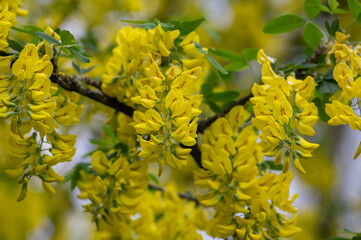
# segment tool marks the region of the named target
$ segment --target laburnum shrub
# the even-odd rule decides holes
[[[312,48],[303,62],[282,64],[269,56],[263,50],[245,49],[242,55],[223,50],[201,47],[199,34],[195,30],[204,19],[168,23],[143,21],[136,28],[128,26],[119,30],[112,52],[99,81],[83,75],[92,69],[82,69],[79,62],[90,63],[89,57],[68,30],[44,28],[31,25],[16,28],[16,18],[27,14],[21,7],[21,2],[8,0],[0,2],[0,115],[9,128],[5,154],[6,165],[5,174],[22,184],[18,202],[26,197],[30,180],[35,177],[39,179],[45,192],[56,194],[52,184],[71,180],[71,188],[79,188],[78,198],[86,201],[83,207],[97,227],[94,239],[202,239],[201,229],[211,236],[226,239],[276,239],[292,237],[302,230],[297,225],[297,209],[292,205],[299,194],[290,195],[290,187],[294,174],[307,174],[301,163],[312,157],[319,144],[305,139],[316,134],[314,126],[320,119],[331,125],[348,124],[354,130],[361,130],[359,111],[361,92],[361,46],[348,41],[349,34],[339,27],[339,19],[333,16],[347,12],[338,7],[338,1],[329,1],[328,8],[317,1],[312,5],[304,4],[309,21],[295,15],[285,15],[271,20],[264,28],[264,33],[277,34],[304,27],[304,41]],[[55,165],[71,161],[75,153],[76,135],[63,133],[65,128],[80,122],[80,117],[85,106],[82,96],[108,107],[98,106],[108,117],[104,130],[111,140],[92,140],[100,146],[90,153],[91,162],[78,164],[65,178],[54,171]],[[261,79],[253,84],[249,94],[237,100],[233,90],[214,94],[209,78],[213,73],[222,78],[249,65],[255,59],[261,66]],[[195,161],[199,168],[193,172],[194,185],[193,192],[179,193],[181,187],[170,181],[164,188],[151,183],[159,179],[148,171],[151,166],[157,166],[159,177],[166,166],[178,170]],[[314,19],[320,10],[331,13],[331,20],[326,20],[325,33]],[[17,31],[29,35],[31,40],[24,45],[9,39],[9,35]],[[361,6],[357,1],[348,1],[352,15],[358,22]],[[231,99],[222,109],[211,100],[217,98]],[[211,55],[233,62],[224,68]],[[330,83],[333,90],[326,95],[320,89]],[[69,75],[66,64],[73,61],[74,75]],[[354,157],[358,157],[361,152],[359,145]],[[319,10],[310,12],[310,6]]]

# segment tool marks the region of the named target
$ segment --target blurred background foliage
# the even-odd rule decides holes
[[[129,24],[119,20],[152,20],[156,18],[163,22],[169,22],[176,19],[190,20],[202,17],[206,19],[197,30],[201,37],[201,45],[232,51],[240,54],[244,48],[263,48],[267,54],[281,61],[289,61],[303,54],[305,46],[301,29],[285,34],[272,36],[264,34],[262,30],[265,23],[276,16],[293,13],[304,16],[303,1],[297,0],[106,0],[24,0],[24,8],[29,11],[28,16],[18,19],[18,26],[33,24],[42,27],[50,26],[54,29],[58,28],[70,30],[82,44],[88,53],[94,56],[89,64],[81,65],[84,69],[97,65],[87,76],[100,79],[115,42],[115,36],[120,28]],[[304,167],[308,174],[304,177],[298,174],[290,192],[298,192],[301,196],[295,203],[299,211],[299,225],[304,230],[293,239],[326,239],[341,234],[337,231],[348,227],[354,231],[360,231],[361,213],[361,178],[359,172],[361,164],[352,160],[352,154],[358,143],[360,136],[346,128],[328,126],[320,123],[314,141],[321,143],[313,158],[303,162]],[[30,195],[21,203],[16,202],[19,189],[16,183],[3,175],[0,171],[0,236],[0,240],[41,239],[91,239],[94,231],[89,216],[81,212],[81,202],[76,197],[77,191],[71,192],[69,184],[59,185],[55,197],[43,194],[39,183],[31,184]],[[77,145],[78,150],[73,163],[65,164],[59,170],[64,174],[71,169],[75,162],[86,161],[82,156],[95,146],[89,144],[88,139],[103,137],[103,133],[100,127],[104,122],[106,116],[99,114],[94,116],[94,111],[101,109],[107,111],[103,105],[89,102],[83,116],[83,122],[72,129],[63,130],[78,134]],[[216,91],[226,88],[239,91],[243,95],[248,93],[252,84],[260,78],[260,69],[257,63],[252,62],[249,68],[233,73],[223,81],[214,76],[211,82]],[[181,171],[167,170],[160,180],[160,186],[171,178],[179,184],[182,191],[192,190],[192,172],[197,166],[192,164]],[[361,26],[354,24],[348,29],[352,41],[358,41],[361,37]],[[350,13],[340,16],[341,27],[348,25],[352,20]],[[7,136],[8,126],[0,120],[0,136]],[[0,143],[0,170],[3,168],[4,138]],[[28,36],[17,32],[11,32],[11,38],[24,39],[24,44]],[[316,20],[322,27],[326,15],[320,14]],[[71,74],[75,70],[65,62],[63,67]],[[347,9],[346,1],[340,1],[340,8]],[[227,63],[218,59],[223,64]]]

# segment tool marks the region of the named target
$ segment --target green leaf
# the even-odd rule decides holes
[[[321,93],[328,93],[333,94],[337,92],[340,88],[337,83],[336,81],[323,81],[319,84],[318,88],[318,92]]]
[[[16,31],[32,35],[36,35],[36,33],[32,31],[26,30],[16,27],[12,27],[10,28]]]
[[[335,11],[339,5],[340,4],[336,1],[338,0],[328,0],[328,3],[330,8],[334,13],[334,9]]]
[[[240,61],[244,60],[244,57],[236,53],[226,50],[219,49],[213,48],[209,48],[208,51],[209,52],[214,55],[226,61]]]
[[[190,21],[186,21],[182,22],[182,29],[180,31],[182,36],[185,35],[187,35],[198,28],[205,19],[206,18],[201,18],[194,20]]]
[[[208,54],[206,54],[206,56],[211,64],[213,66],[217,69],[224,74],[228,74],[227,70],[226,70],[212,57]]]
[[[63,89],[64,88],[62,88],[59,86],[58,85],[58,90],[55,92],[56,93],[51,96],[59,96]]]
[[[193,42],[197,49],[203,54],[207,55],[207,51],[203,49],[199,43],[195,42]]]
[[[304,19],[296,15],[284,15],[273,19],[266,24],[263,29],[263,32],[267,34],[276,34],[288,32],[303,26],[306,22]]]
[[[198,28],[200,24],[204,21],[205,21],[205,18],[199,18],[194,20],[188,21],[178,21],[178,20],[170,22],[175,26],[175,29],[177,29],[180,31],[180,35],[183,36],[187,35]]]
[[[60,35],[62,45],[72,45],[76,44],[75,38],[74,37],[69,31],[65,30],[61,30],[59,34],[59,37]]]
[[[82,69],[83,74],[89,73],[90,71],[94,69],[97,65],[93,65],[95,66],[92,66],[86,69]]]
[[[38,36],[37,35],[33,37],[31,42],[35,45],[37,45],[42,39]]]
[[[304,3],[304,9],[309,19],[313,19],[314,18],[319,14],[320,10],[319,6],[323,6],[322,5],[320,1],[321,0],[305,0]]]
[[[274,161],[270,160],[266,160],[265,162],[264,160],[264,164],[267,166],[268,166],[269,169],[274,170],[281,170],[283,169],[283,165],[282,164],[276,165],[278,166],[274,165]]]
[[[62,44],[60,42],[51,36],[43,32],[37,31],[36,33],[39,37],[52,44],[58,45]]]
[[[120,142],[118,142],[118,143],[114,145],[114,149],[121,149],[121,153],[123,154],[127,154],[128,152],[128,146]]]
[[[7,39],[7,41],[9,44],[9,46],[10,48],[19,52],[21,52],[23,48],[18,42],[10,39]]]
[[[317,5],[317,8],[321,9],[320,10],[324,12],[331,13],[330,9],[328,7],[321,5]]]
[[[90,139],[89,142],[95,145],[104,146],[108,146],[113,145],[112,142],[109,141],[105,139]]]
[[[315,51],[311,48],[306,48],[304,51],[304,53],[307,59],[311,57],[314,52]]]
[[[108,127],[109,126],[103,125],[105,126],[102,126],[103,131],[107,134],[105,135],[108,135],[114,143],[118,142],[119,141],[118,138],[113,130]]]
[[[213,84],[205,82],[205,83],[202,84],[201,89],[201,94],[206,98],[207,98],[212,95],[213,91]]]
[[[315,98],[313,101],[318,109],[318,114],[321,120],[325,121],[323,122],[329,122],[327,121],[331,119],[330,118],[327,114],[325,110],[325,101],[323,101],[323,100],[319,98]]]
[[[61,182],[61,184],[65,184],[66,182],[71,181],[71,190],[73,191],[77,185],[77,181],[80,180],[80,171],[82,170],[86,172],[87,173],[89,173],[89,169],[90,163],[78,163],[74,168],[74,169],[67,174],[66,174],[63,182]]]
[[[154,21],[155,23],[160,25],[162,28],[166,28],[171,29],[175,27],[176,26],[170,23],[164,23],[155,18]]]
[[[229,64],[225,66],[225,69],[230,72],[240,71],[248,67],[249,65],[248,63],[244,61],[245,62],[234,62]]]
[[[83,62],[86,63],[90,63],[90,60],[79,51],[81,50],[79,46],[72,46],[70,47],[66,47],[66,49],[67,49],[77,57]]]
[[[319,28],[318,26],[311,22],[309,23],[307,23],[304,28],[304,39],[307,44],[312,47],[315,48],[321,43],[323,36],[322,32]]]
[[[344,14],[348,12],[349,11],[342,9],[338,8],[333,11],[335,14]]]
[[[214,67],[224,74],[228,74],[228,73],[219,63],[204,50],[202,48],[200,44],[194,41],[195,42],[193,42],[196,47],[201,53],[205,54],[207,58],[213,67]]]
[[[260,49],[254,48],[247,48],[242,50],[242,54],[244,57],[248,62],[253,60],[257,60],[257,54],[259,50]]]
[[[329,57],[329,58],[332,62],[335,66],[336,64],[336,59],[334,54],[331,54]]]
[[[72,62],[72,65],[75,70],[78,74],[83,75],[81,67],[76,63],[74,62]]]
[[[353,18],[357,20],[357,19],[361,12],[361,5],[358,0],[347,0],[348,6],[349,6],[349,10],[350,10],[353,17]]]
[[[139,24],[139,27],[143,29],[153,29],[157,27],[157,24],[153,22],[146,22],[148,23]]]
[[[44,32],[45,31],[41,28],[37,26],[31,25],[27,25],[23,27],[24,30],[31,31],[35,33],[38,31],[40,32]]]
[[[230,90],[230,91],[221,92],[213,93],[212,94],[210,97],[211,100],[215,102],[229,102],[235,100],[238,96],[239,98],[240,93],[237,91]]]
[[[214,101],[207,100],[207,102],[206,102],[209,106],[211,110],[215,113],[217,113],[221,111],[220,105],[219,107],[216,103],[212,102]]]
[[[336,19],[332,22],[330,31],[331,31],[332,36],[335,36],[335,34],[339,29],[339,18]]]
[[[153,182],[157,184],[159,184],[159,180],[158,179],[154,174],[150,173],[148,173],[148,175]]]

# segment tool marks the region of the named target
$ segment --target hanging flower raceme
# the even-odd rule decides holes
[[[139,156],[149,161],[159,161],[159,176],[165,164],[179,168],[187,164],[187,157],[191,150],[183,148],[179,145],[192,146],[196,144],[197,116],[202,112],[198,109],[202,99],[201,95],[195,93],[200,83],[200,79],[203,73],[204,57],[194,46],[193,41],[199,40],[198,35],[192,31],[177,47],[173,41],[179,37],[179,30],[171,31],[164,31],[160,25],[154,29],[148,30],[127,27],[120,30],[117,39],[118,46],[113,51],[113,56],[107,64],[107,73],[103,77],[102,89],[108,95],[116,98],[120,101],[132,106],[136,109],[133,117],[135,130],[139,136],[141,151]]]
[[[9,169],[4,172],[11,177],[18,178],[18,182],[23,184],[21,195],[18,200],[22,200],[25,196],[27,184],[31,177],[36,176],[42,180],[42,184],[45,191],[51,193],[56,193],[50,184],[52,182],[60,182],[65,179],[54,172],[52,167],[58,163],[63,162],[70,161],[75,153],[74,147],[76,135],[62,135],[57,132],[58,124],[68,126],[79,122],[78,118],[84,106],[75,104],[77,100],[78,96],[63,90],[60,95],[57,86],[51,82],[50,77],[53,72],[53,66],[48,55],[38,56],[44,46],[44,42],[40,42],[37,46],[30,44],[26,45],[10,69],[10,64],[7,63],[2,66],[0,81],[0,117],[9,119],[12,133],[6,160]],[[54,31],[53,33],[54,38],[61,39]],[[52,31],[48,26],[47,31]],[[30,137],[31,130],[33,132]]]
[[[254,104],[254,112],[255,116],[252,120],[253,125],[262,131],[260,135],[261,140],[260,145],[266,156],[275,156],[274,165],[280,164],[283,158],[283,170],[284,174],[288,170],[290,162],[293,162],[297,170],[304,174],[306,173],[301,164],[299,159],[306,159],[311,157],[312,151],[316,149],[318,145],[306,141],[300,134],[312,136],[316,133],[312,128],[318,119],[318,110],[314,103],[311,102],[314,97],[314,93],[316,84],[313,78],[309,76],[304,80],[297,80],[292,74],[286,79],[276,74],[273,70],[271,64],[273,60],[264,54],[263,50],[258,51],[258,60],[262,65],[262,79],[263,85],[254,84],[252,90],[253,96],[250,101]]]
[[[120,226],[114,235],[126,236],[126,231],[121,231],[123,227],[127,225],[134,210],[140,202],[142,197],[148,186],[147,164],[146,161],[138,161],[130,163],[126,157],[118,154],[107,155],[101,151],[97,151],[92,154],[91,167],[92,171],[81,171],[81,180],[77,183],[81,193],[77,196],[82,199],[89,199],[90,203],[83,206],[87,212],[91,213],[94,220],[97,224],[99,231],[112,227]],[[93,171],[97,172],[94,175]]]
[[[130,217],[114,218],[110,220],[103,218],[99,218],[99,229],[95,234],[94,239],[98,240],[118,238],[128,240],[135,239],[139,240],[156,239],[162,240],[175,239],[188,239],[201,240],[202,236],[196,230],[203,229],[206,222],[205,216],[200,207],[195,206],[194,202],[187,202],[180,199],[174,186],[168,185],[164,192],[154,191],[146,191],[141,198],[141,203],[132,212]]]
[[[206,229],[207,233],[214,237],[226,238],[237,235],[239,239],[272,239],[279,236],[290,237],[301,230],[295,226],[296,220],[288,220],[279,210],[293,213],[297,212],[292,205],[297,195],[289,200],[289,188],[293,174],[289,171],[278,175],[267,170],[258,170],[263,161],[262,147],[257,143],[258,133],[251,125],[245,126],[246,122],[252,115],[241,106],[233,108],[226,117],[217,119],[202,136],[202,164],[205,169],[201,169],[195,172],[194,177],[196,186],[208,189],[207,193],[197,197],[201,205],[209,207],[215,207],[214,217],[208,221]]]
[[[361,77],[358,77],[361,69],[361,59],[359,55],[361,54],[361,44],[354,47],[348,46],[346,43],[348,36],[341,32],[337,32],[335,41],[329,55],[334,54],[336,61],[336,65],[333,70],[333,77],[340,88],[330,99],[331,103],[327,104],[325,109],[328,116],[331,118],[327,123],[331,125],[335,125],[348,124],[352,129],[361,131],[361,119],[358,113],[360,112],[361,86]],[[354,156],[354,160],[360,155],[361,151],[361,142]]]

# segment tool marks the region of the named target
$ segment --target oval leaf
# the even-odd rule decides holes
[[[230,91],[221,92],[213,93],[210,98],[210,99],[215,102],[229,102],[235,100],[238,96],[239,98],[240,93],[237,91],[232,91],[232,90]]]
[[[226,50],[213,48],[209,48],[208,51],[214,55],[226,61],[242,61],[245,59],[242,56],[236,53]]]
[[[357,20],[357,19],[361,12],[361,5],[358,0],[347,0],[348,5],[350,10],[353,17],[353,18]]]
[[[225,68],[226,70],[231,72],[240,71],[246,68],[247,66],[248,68],[248,63],[246,62],[233,62],[233,63],[226,65]]]
[[[52,44],[58,45],[62,44],[60,42],[51,36],[43,32],[37,31],[36,33],[39,37]]]
[[[74,37],[69,31],[65,30],[61,30],[59,34],[59,35],[61,39],[62,44],[65,45],[72,45],[76,44],[75,38]]]
[[[305,0],[304,3],[304,9],[309,19],[313,19],[314,18],[319,14],[320,10],[319,6],[321,6],[322,5],[320,1],[318,0]]]
[[[276,34],[288,32],[303,26],[306,22],[304,19],[296,15],[284,15],[273,19],[267,23],[263,29],[263,32],[269,34]]]
[[[319,27],[312,23],[307,23],[304,29],[304,39],[306,43],[310,46],[314,48],[318,46],[321,42],[323,37],[322,31],[319,28]]]
[[[248,62],[253,60],[257,60],[257,54],[259,49],[255,48],[247,48],[242,50],[242,54]]]
[[[336,10],[339,5],[340,4],[336,1],[338,0],[328,0],[328,3],[332,11]]]

